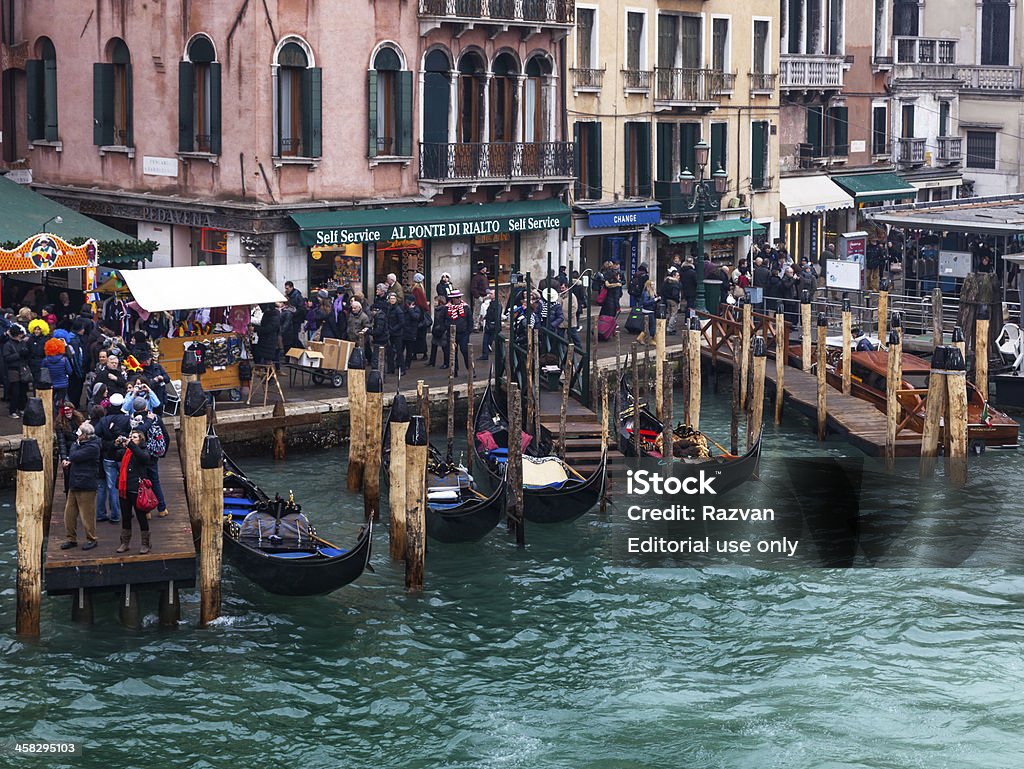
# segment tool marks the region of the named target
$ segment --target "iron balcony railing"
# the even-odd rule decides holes
[[[749,72],[750,84],[750,90],[753,92],[770,92],[775,90],[777,74],[773,73],[765,73]]]
[[[716,97],[733,88],[735,78],[734,74],[708,69],[682,68],[655,68],[655,101],[665,103],[708,103],[717,101]]]
[[[571,179],[575,176],[574,159],[574,146],[572,142],[491,142],[487,143],[421,143],[420,148],[420,179],[440,182],[474,180],[479,181],[517,179]]]
[[[625,91],[650,91],[652,71],[646,70],[624,69],[621,72],[623,79],[623,86]]]
[[[938,161],[943,164],[958,165],[962,164],[962,157],[963,137],[957,136],[943,136],[937,138],[938,152]]]
[[[841,89],[843,85],[843,71],[844,57],[829,55],[811,55],[783,54],[780,59],[779,85],[782,90],[813,89],[832,90]]]
[[[925,164],[925,158],[927,138],[917,138],[903,137],[898,139],[898,150],[896,159],[899,164],[919,166]]]
[[[574,23],[575,0],[419,0],[419,16],[458,21],[482,21],[493,20],[505,22],[513,21],[570,25]]]
[[[573,68],[571,70],[573,77],[573,87],[576,89],[583,89],[600,90],[603,85],[603,79],[605,72],[605,68],[598,69],[594,68]]]

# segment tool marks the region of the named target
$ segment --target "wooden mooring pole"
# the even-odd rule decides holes
[[[921,479],[933,477],[942,429],[940,424],[945,409],[946,395],[945,375],[947,348],[940,345],[933,350],[931,366],[928,383],[928,391],[925,403],[925,418],[922,433],[920,475]]]
[[[466,443],[465,466],[472,467],[473,448],[475,440],[475,395],[474,388],[475,366],[472,343],[469,343],[468,350],[469,364],[467,368],[467,406],[466,429]]]
[[[395,397],[391,407],[389,427],[389,528],[389,555],[394,560],[404,560],[406,553],[406,435],[410,421],[410,414],[405,396],[398,392]]]
[[[980,304],[977,310],[975,337],[975,384],[986,402],[989,398],[989,378],[988,363],[990,316],[989,304]]]
[[[666,347],[667,317],[667,308],[664,301],[658,301],[656,305],[656,325],[655,342],[656,346],[655,365],[656,369],[655,376],[655,389],[656,413],[659,420],[667,421],[664,409],[664,371],[666,367],[665,353]]]
[[[936,347],[943,345],[944,340],[943,335],[943,295],[940,287],[934,287],[932,294],[932,321],[933,343]]]
[[[599,375],[599,384],[601,395],[601,443],[602,451],[607,452],[609,447],[609,403],[608,380],[607,372],[601,372]],[[605,514],[607,505],[607,487],[602,494],[600,504],[600,512]]]
[[[430,425],[429,389],[426,385],[425,380],[421,379],[417,381],[417,400],[419,413],[424,419],[427,425]]]
[[[826,401],[827,379],[827,318],[824,312],[818,314],[817,325],[817,359],[816,363],[817,383],[817,436],[819,441],[825,441],[827,426],[827,408]]]
[[[632,343],[632,369],[631,392],[633,404],[633,416],[632,414],[633,426],[632,439],[634,454],[637,457],[641,457],[640,412],[640,381],[639,372],[638,349],[637,342]]]
[[[686,425],[696,432],[700,429],[701,386],[701,332],[700,321],[698,317],[694,316],[689,319],[689,327],[687,333],[687,378]]]
[[[744,299],[737,300],[741,305],[741,314],[742,322],[740,343],[740,384],[739,403],[741,411],[748,408],[748,387],[750,367],[752,320],[752,305]]]
[[[425,421],[421,415],[414,415],[411,420],[407,429],[405,438],[406,446],[406,557],[405,586],[407,590],[422,590],[424,583],[426,536],[425,512],[426,508],[426,469],[428,454],[428,429]]]
[[[200,457],[207,424],[207,398],[200,381],[192,381],[187,385],[181,419],[181,442],[184,448],[183,459],[183,471],[189,515],[193,528],[197,533],[201,527],[200,498],[202,494]]]
[[[508,406],[509,414],[509,432],[508,455],[506,466],[506,517],[515,533],[517,547],[525,547],[525,520],[523,506],[523,474],[522,443],[520,439],[522,432],[522,417],[520,388],[516,382],[510,382]]]
[[[380,370],[372,369],[366,373],[366,410],[365,414],[366,424],[365,462],[363,478],[364,514],[366,520],[378,521],[380,513],[380,479],[382,454],[383,406],[383,382]]]
[[[804,290],[800,307],[801,313],[801,331],[802,371],[810,373],[812,362],[812,337],[811,314],[811,305],[809,292]]]
[[[788,363],[788,354],[789,338],[784,314],[778,311],[775,317],[776,339],[775,366],[776,377],[775,388],[774,421],[776,425],[781,424],[783,412],[785,377],[785,370]]]
[[[956,347],[960,352],[961,356],[966,360],[966,344],[964,334],[962,328],[959,326],[954,326],[951,337],[952,346]]]
[[[34,438],[25,437],[21,441],[17,465],[16,490],[17,571],[16,582],[16,634],[37,639],[40,634],[40,613],[42,582],[42,555],[45,484],[44,464],[38,441]],[[44,418],[42,407],[38,405],[32,421],[40,421]],[[23,417],[29,417],[31,405],[31,399]]]
[[[567,347],[567,353],[563,377],[559,418],[558,454],[564,461],[566,458],[566,425],[568,405],[574,368],[574,360],[575,346],[571,341]]]
[[[660,371],[661,379],[658,383],[663,401],[661,408],[663,429],[662,438],[662,457],[669,464],[674,461],[673,403],[672,371],[670,366],[663,366]]]
[[[888,336],[888,307],[889,299],[888,280],[883,280],[878,294],[877,305],[877,336],[880,344],[884,342]]]
[[[747,432],[747,446],[748,450],[759,440],[763,426],[763,415],[765,378],[767,362],[767,352],[766,341],[763,336],[756,336],[753,340],[752,352],[753,356],[753,375],[752,398],[750,416],[750,425]]]
[[[852,351],[852,328],[851,305],[850,299],[844,298],[842,302],[842,315],[841,319],[842,327],[842,393],[850,396],[852,377],[851,373]]]
[[[376,450],[375,446],[366,446],[366,376],[364,356],[361,345],[356,345],[351,352],[348,363],[347,381],[349,400],[349,450],[347,476],[347,487],[349,491],[357,492],[362,490],[364,470],[367,450]]]
[[[742,367],[739,361],[734,358],[732,369],[732,377],[730,425],[730,452],[734,455],[739,454],[739,430],[740,414],[742,410],[741,399],[742,375]],[[740,349],[739,342],[739,337],[735,335],[731,337],[730,343],[734,352]]]
[[[223,452],[218,436],[210,434],[204,437],[200,458],[202,493],[200,497],[200,513],[202,521],[199,562],[200,614],[199,627],[205,627],[221,614],[222,541],[224,500],[223,491]]]
[[[448,370],[447,413],[446,452],[446,458],[450,463],[453,459],[455,428],[455,366],[451,365]],[[450,330],[451,360],[455,361],[458,352],[456,346],[456,327],[452,323]]]
[[[945,380],[947,401],[946,406],[946,420],[949,426],[949,435],[944,451],[947,461],[946,465],[950,483],[955,488],[963,488],[967,482],[968,416],[968,407],[966,377],[966,364],[962,355],[957,352],[948,355]]]
[[[888,340],[887,393],[886,424],[886,466],[890,470],[895,469],[896,446],[901,410],[898,392],[902,386],[902,339],[899,327],[894,327],[890,332]]]
[[[41,452],[44,464],[44,507],[43,528],[44,536],[48,536],[50,519],[49,511],[52,511],[56,470],[54,450],[55,445],[54,432],[55,427],[52,382],[48,369],[43,365],[36,381],[36,388],[45,416],[45,423],[42,427],[41,435],[39,439]]]

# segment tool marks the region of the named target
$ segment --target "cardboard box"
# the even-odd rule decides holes
[[[290,348],[285,355],[297,365],[302,366],[316,368],[321,367],[323,356],[322,352],[300,348]]]
[[[322,368],[343,372],[347,370],[348,362],[351,352],[354,347],[354,343],[347,341],[335,339],[327,339],[322,342],[323,348],[323,359]]]

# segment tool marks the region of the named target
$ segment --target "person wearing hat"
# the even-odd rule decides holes
[[[115,552],[120,553],[127,552],[132,538],[132,516],[137,518],[141,536],[140,554],[147,554],[151,548],[151,539],[148,519],[146,514],[136,508],[136,501],[141,481],[147,477],[147,470],[152,461],[151,456],[146,447],[146,436],[141,430],[132,429],[127,437],[122,436],[117,438],[116,445],[121,454],[118,463],[118,491],[122,526],[121,531],[120,544]]]
[[[27,402],[27,386],[31,376],[27,365],[28,355],[28,349],[24,341],[25,333],[24,328],[18,323],[14,323],[7,331],[0,349],[6,372],[6,392],[10,417],[20,418]]]
[[[431,348],[429,360],[426,365],[433,368],[436,364],[438,350],[442,351],[443,363],[442,369],[447,369],[450,364],[450,327],[448,315],[448,301],[445,295],[438,293],[435,297],[435,304],[431,329]]]
[[[415,299],[417,306],[427,314],[430,310],[430,305],[424,287],[424,276],[418,272],[413,275],[413,287],[411,292]]]
[[[49,373],[52,385],[52,397],[55,405],[62,403],[67,395],[69,379],[72,369],[70,361],[66,354],[66,346],[64,341],[58,338],[51,338],[45,342],[44,348],[45,356],[41,365],[46,368]]]
[[[463,302],[461,292],[457,289],[453,289],[449,294],[448,319],[449,324],[454,325],[456,333],[456,344],[458,348],[455,358],[451,363],[455,368],[455,376],[458,376],[459,370],[458,362],[459,358],[459,352],[461,352],[465,367],[469,368],[469,357],[468,346],[471,327],[470,308]]]
[[[548,329],[553,335],[561,336],[561,327],[564,320],[564,316],[558,292],[553,286],[543,289],[534,310],[531,327]],[[544,353],[552,352],[554,348],[554,342],[550,335],[542,334]]]
[[[483,316],[481,311],[483,299],[484,299],[490,286],[490,282],[486,265],[482,262],[478,264],[477,271],[472,278],[470,283],[471,307],[478,308],[474,314],[474,330],[478,331],[482,328],[483,322]]]
[[[129,416],[122,411],[125,400],[123,395],[115,392],[110,397],[106,413],[95,426],[96,434],[101,440],[104,473],[103,488],[97,491],[97,520],[108,520],[112,523],[119,523],[121,519],[118,486],[119,461],[123,455],[117,440],[128,435],[131,425]]]
[[[443,296],[446,303],[448,300],[449,292],[453,289],[451,276],[448,272],[443,272],[438,283],[435,288],[435,296]]]
[[[67,495],[64,516],[66,540],[60,546],[62,550],[78,547],[78,520],[82,521],[86,539],[81,549],[88,550],[95,548],[98,542],[96,533],[97,493],[99,482],[97,470],[101,452],[101,441],[95,437],[93,426],[86,421],[77,428],[75,441],[69,446],[67,454],[61,463],[65,474]]]
[[[661,296],[666,301],[667,315],[666,334],[676,335],[677,322],[681,296],[681,288],[679,271],[674,265],[669,267],[661,289]]]

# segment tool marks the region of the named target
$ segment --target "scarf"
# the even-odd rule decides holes
[[[128,470],[132,457],[131,450],[126,447],[124,455],[121,461],[118,478],[118,487],[120,499],[128,499],[127,487],[128,475]]]

